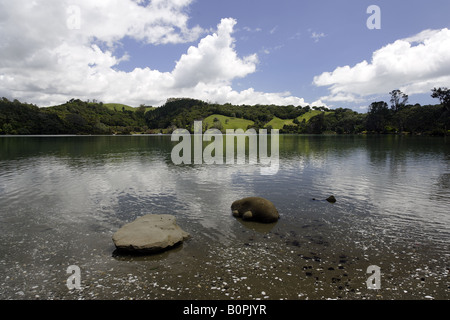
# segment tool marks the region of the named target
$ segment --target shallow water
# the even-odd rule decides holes
[[[0,137],[0,298],[5,299],[449,299],[450,189],[450,146],[447,138],[384,136],[310,136],[282,135],[280,139],[280,166],[277,175],[261,175],[260,165],[173,165],[170,155],[174,144],[168,136],[7,137]],[[175,215],[180,226],[191,234],[191,238],[173,250],[156,255],[136,257],[117,255],[111,239],[113,233],[124,224],[146,213],[166,213]],[[240,221],[230,215],[231,202],[246,196],[260,196],[270,199],[279,210],[281,218],[276,224],[264,225]],[[381,267],[381,290],[368,289],[366,282],[370,275],[366,271],[371,264]],[[81,289],[69,290],[66,285],[70,264],[81,268]],[[333,194],[338,201],[332,204],[322,200]]]

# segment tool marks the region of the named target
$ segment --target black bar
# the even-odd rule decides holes
[[[144,301],[102,300],[57,300],[53,301],[45,300],[40,301],[32,300],[2,300],[0,306],[5,315],[10,310],[15,317],[22,315],[26,317],[30,315],[55,316],[59,317],[99,316],[103,319],[107,316],[124,316],[128,319],[135,317],[150,319],[157,319],[161,316],[165,319],[183,319],[187,318],[206,319],[212,318],[217,319],[236,319],[240,318],[251,319],[303,319],[307,317],[317,317],[330,316],[334,318],[339,317],[358,317],[358,319],[364,319],[371,316],[382,316],[391,315],[395,312],[403,317],[416,315],[432,307],[433,313],[437,314],[438,310],[448,307],[448,301],[411,301],[403,300],[399,301],[351,300],[315,300],[305,301],[241,300],[237,301],[209,300],[148,300]]]

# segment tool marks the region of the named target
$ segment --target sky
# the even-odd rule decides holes
[[[365,113],[370,103],[381,100],[389,102],[389,92],[398,89],[409,95],[409,103],[436,104],[437,100],[430,97],[433,87],[450,87],[450,0],[411,1],[319,0],[118,0],[0,0],[0,96],[42,106],[61,104],[73,98],[131,105],[136,107],[142,104],[158,107],[171,97],[189,97],[214,103],[296,105],[326,106],[330,108],[348,108]]]

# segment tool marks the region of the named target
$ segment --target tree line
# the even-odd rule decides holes
[[[88,102],[77,99],[72,99],[61,105],[52,107],[40,108],[32,104],[22,103],[17,100],[10,101],[5,98],[0,99],[0,134],[22,135],[45,134],[128,134],[132,132],[140,132],[148,130],[144,116],[145,107],[136,108],[134,111],[126,110],[116,111],[108,108],[101,102]]]
[[[61,105],[43,108],[16,100],[11,101],[6,98],[0,99],[0,134],[19,135],[42,134],[119,134],[142,133],[170,133],[177,128],[187,129],[192,132],[194,120],[202,120],[211,115],[217,114],[227,117],[227,122],[236,119],[246,119],[252,122],[246,129],[272,128],[268,123],[275,118],[289,121],[280,128],[280,133],[313,134],[331,133],[344,134],[373,133],[399,133],[406,132],[414,134],[450,135],[450,90],[446,88],[433,88],[431,97],[439,99],[440,104],[432,105],[408,104],[408,96],[398,89],[390,92],[390,105],[383,101],[373,102],[369,107],[367,113],[359,113],[347,108],[329,109],[325,107],[261,105],[247,105],[217,104],[189,98],[169,98],[164,105],[158,108],[149,108],[143,105],[137,108],[122,108],[118,110],[109,108],[101,102],[72,99]],[[222,129],[224,125],[215,121],[213,126]],[[304,117],[309,114],[314,116]]]
[[[419,104],[412,105],[408,104],[408,96],[399,90],[393,90],[391,93],[390,106],[384,101],[375,102],[370,105],[367,113],[366,126],[367,131],[382,133],[402,132],[419,133],[425,133],[435,135],[448,135],[450,127],[450,90],[446,88],[433,88],[431,96],[440,100],[440,105],[430,105],[422,106]]]

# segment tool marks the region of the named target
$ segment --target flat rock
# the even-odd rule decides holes
[[[132,222],[124,225],[113,235],[112,239],[117,249],[121,251],[125,251],[133,253],[153,253],[166,250],[180,243],[189,237],[189,233],[185,232],[176,224],[176,220],[173,215],[163,214],[148,214],[138,218]]]

